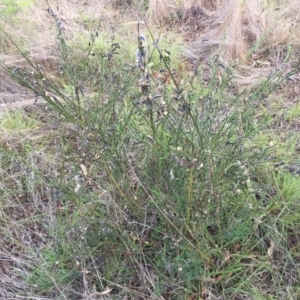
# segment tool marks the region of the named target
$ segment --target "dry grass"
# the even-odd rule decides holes
[[[293,1],[286,5],[286,2],[281,4],[279,3],[275,6],[267,5],[263,5],[261,0],[247,0],[242,3],[238,0],[233,0],[226,4],[222,4],[210,17],[210,21],[206,24],[209,26],[206,33],[204,34],[205,42],[195,41],[192,46],[201,58],[206,58],[218,51],[222,57],[230,61],[235,60],[241,62],[248,58],[249,51],[260,54],[263,53],[267,54],[274,53],[279,46],[286,45],[299,42],[299,36],[297,33],[297,27],[299,32],[300,23],[296,21],[300,12],[299,6],[296,6],[297,1]]]
[[[20,48],[27,53],[29,57],[42,67],[47,76],[58,83],[60,82],[59,65],[60,56],[57,50],[55,34],[51,31],[54,21],[46,10],[47,6],[46,1],[35,1],[33,5],[26,7],[26,10],[19,9],[13,17],[7,17],[7,20],[0,20],[0,25],[3,30],[8,33],[12,40],[16,42]],[[120,21],[120,17],[119,13],[114,11],[105,1],[60,1],[59,4],[55,1],[49,0],[49,5],[54,8],[61,18],[63,29],[69,40],[76,40],[79,36],[89,36],[91,32],[100,26],[101,30],[106,30],[112,25]],[[0,69],[0,104],[20,102],[35,97],[32,93],[27,93],[25,89],[20,86]],[[27,61],[20,55],[8,38],[3,35],[2,50],[0,54],[0,60],[13,69],[18,68],[23,68]]]
[[[174,0],[161,0],[163,1],[155,0],[149,0],[149,10],[151,19],[155,22],[158,23],[165,20],[169,17],[170,17],[170,12],[175,11],[179,6],[178,1]]]
[[[299,2],[294,0],[289,2],[285,1],[267,2],[260,0],[248,0],[244,1],[236,0],[215,2],[205,1],[186,1],[182,4],[178,1],[150,1],[149,8],[151,13],[152,19],[157,22],[166,21],[170,20],[180,9],[184,9],[185,15],[192,8],[199,7],[209,19],[198,20],[195,28],[199,27],[198,36],[192,43],[189,49],[188,56],[194,55],[201,59],[205,60],[212,56],[217,52],[226,60],[230,60],[243,61],[248,58],[248,54],[250,50],[257,53],[261,53],[266,51],[275,52],[278,47],[283,45],[299,43],[300,19],[299,21],[300,11]],[[207,30],[202,30],[204,25]]]
[[[207,59],[216,52],[228,60],[243,60],[247,58],[250,49],[259,54],[266,50],[274,52],[280,45],[299,44],[300,8],[297,0],[289,1],[288,6],[286,1],[278,1],[272,4],[257,0],[249,0],[245,1],[235,0],[224,2],[197,0],[182,1],[178,0],[149,0],[149,14],[152,22],[159,22],[168,20],[171,14],[175,15],[181,9],[185,12],[181,17],[186,21],[189,13],[197,13],[196,7],[200,7],[208,19],[198,20],[195,28],[188,28],[191,30],[201,30],[194,34],[195,39],[185,53],[189,56],[195,56],[202,59]],[[44,2],[37,1],[34,7],[30,7],[30,14],[20,11],[15,17],[26,26],[21,27],[12,23],[0,23],[4,30],[9,30],[15,40],[22,36],[24,47],[32,54],[47,57],[56,53],[51,48],[55,43],[54,37],[48,30],[52,23],[51,19],[45,10],[46,6]],[[107,1],[98,1],[89,0],[80,2],[66,1],[60,1],[58,6],[58,13],[64,21],[64,27],[67,31],[72,27],[72,33],[92,30],[92,23],[88,21],[98,19],[104,27],[112,23],[136,20],[136,15],[132,14],[125,19],[121,12],[111,7]],[[7,53],[13,61],[11,46],[6,41]],[[52,7],[56,7],[56,1],[48,1]],[[82,26],[82,20],[86,20],[85,30]],[[100,24],[93,23],[94,27]],[[205,25],[206,30],[202,31]],[[29,14],[32,18],[28,18]]]
[[[149,14],[152,21],[159,23],[164,23],[169,22],[173,14],[173,17],[179,12],[184,14],[192,8],[201,7],[204,11],[208,11],[216,9],[218,0],[189,0],[185,1],[179,0],[149,0]]]
[[[56,45],[55,35],[51,30],[53,23],[53,19],[46,10],[48,8],[46,1],[34,1],[34,5],[29,6],[24,10],[17,11],[16,15],[8,19],[10,21],[0,20],[0,25],[4,30],[10,34],[11,38],[15,41],[33,57],[42,57],[46,58],[51,54],[57,56],[57,52],[52,47]],[[104,30],[112,24],[120,21],[120,15],[118,11],[113,11],[111,7],[104,1],[74,1],[66,0],[57,2],[50,0],[49,4],[59,16],[63,24],[62,24],[67,36],[71,40],[79,33],[87,34],[94,29],[100,26]],[[0,59],[6,62],[7,57],[10,64],[14,59],[14,47],[6,37],[4,47],[5,51],[2,50]],[[18,57],[15,62],[18,63]]]

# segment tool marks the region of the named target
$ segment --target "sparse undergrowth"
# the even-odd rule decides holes
[[[37,98],[36,111],[14,112],[1,116],[1,130],[14,131],[13,135],[7,134],[0,139],[0,155],[1,227],[0,295],[4,299],[15,297],[22,299],[288,299],[298,299],[300,295],[299,274],[299,184],[297,164],[282,164],[284,146],[273,131],[277,116],[269,118],[270,101],[290,76],[275,72],[250,91],[240,91],[232,81],[233,67],[224,67],[214,58],[209,63],[209,76],[203,73],[204,66],[195,64],[189,71],[174,58],[172,49],[166,48],[147,26],[148,46],[138,32],[130,44],[120,38],[116,27],[111,27],[110,38],[104,38],[99,30],[93,31],[89,41],[83,39],[81,45],[67,39],[63,21],[50,7],[49,12],[56,25],[62,83],[53,82],[43,68],[16,45],[28,65],[18,68],[0,63],[9,75],[24,87],[32,91]],[[289,158],[294,158],[299,143],[294,138],[285,136],[291,151]],[[35,138],[22,132],[24,128],[45,132]],[[283,117],[285,123],[297,117],[297,110]],[[38,104],[42,97],[48,104]]]

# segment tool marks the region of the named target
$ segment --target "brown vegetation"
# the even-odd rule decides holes
[[[169,23],[173,20],[181,21],[181,27],[185,28],[187,20],[194,19],[194,26],[189,26],[187,34],[191,36],[191,31],[197,31],[193,33],[191,43],[186,52],[187,56],[192,57],[196,57],[206,60],[218,52],[221,57],[229,61],[235,60],[240,62],[248,59],[251,53],[276,55],[280,47],[283,46],[299,44],[300,17],[300,6],[297,0],[289,1],[288,6],[285,1],[266,2],[261,0],[250,0],[242,1],[238,0],[222,1],[185,1],[181,6],[180,1],[162,1],[150,0],[149,4],[152,20],[156,22],[160,22]]]

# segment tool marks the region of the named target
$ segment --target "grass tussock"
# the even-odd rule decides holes
[[[217,1],[213,0],[212,1],[200,0],[191,0],[187,1],[173,0],[166,0],[162,1],[154,0],[149,0],[149,12],[151,20],[158,23],[166,23],[174,21],[183,21],[190,18],[189,14],[195,15],[192,17],[196,17],[197,11],[200,8],[204,10],[205,12],[210,11],[216,9],[217,5]]]
[[[276,116],[272,109],[281,102],[270,103],[271,98],[279,95],[299,70],[294,66],[290,73],[274,72],[251,88],[240,90],[232,81],[233,67],[222,65],[216,57],[205,66],[192,61],[192,66],[184,66],[176,54],[180,47],[173,35],[155,34],[146,22],[132,33],[130,26],[111,23],[103,29],[93,18],[83,23],[81,34],[71,28],[55,7],[48,6],[48,17],[54,29],[56,62],[51,68],[60,74],[60,82],[52,78],[50,69],[41,66],[39,61],[15,42],[5,30],[1,31],[22,59],[22,64],[17,70],[13,60],[1,60],[1,69],[7,78],[30,93],[37,103],[22,110],[0,114],[0,129],[17,134],[0,137],[0,232],[1,236],[0,291],[1,298],[67,299],[299,299],[299,165],[297,161],[298,137],[287,133],[291,125],[296,126],[299,116],[297,106],[292,112]],[[239,23],[240,14],[231,11],[230,17]],[[77,28],[79,24],[75,17],[73,25]]]
[[[225,15],[222,17],[222,13],[217,13],[216,23],[220,21],[219,16],[225,21],[214,31],[210,31],[208,38],[217,41],[221,45],[222,35],[227,42],[227,35],[230,41],[227,47],[225,41],[225,49],[221,53],[229,60],[235,59],[240,60],[244,60],[248,58],[249,52],[257,54],[259,56],[263,56],[267,54],[276,55],[283,45],[298,43],[294,29],[291,24],[293,19],[299,14],[299,7],[295,8],[296,2],[292,2],[287,5],[279,2],[275,4],[267,3],[263,3],[260,1],[245,1],[244,4],[231,2],[231,7],[229,4]],[[283,20],[279,24],[278,20]]]
[[[240,62],[248,59],[250,55],[254,53],[260,56],[270,52],[275,55],[278,54],[278,48],[284,45],[299,43],[297,32],[299,28],[299,6],[297,1],[283,2],[267,2],[259,0],[249,0],[245,1],[235,0],[225,2],[211,2],[211,5],[204,1],[190,1],[182,3],[179,1],[172,2],[150,1],[149,10],[153,14],[154,20],[159,22],[163,20],[169,22],[176,20],[182,23],[183,31],[187,23],[187,20],[193,20],[193,24],[189,24],[187,34],[193,37],[191,45],[187,50],[187,55],[191,57],[193,53],[200,59],[206,60],[217,53],[224,59],[231,61],[235,60]]]

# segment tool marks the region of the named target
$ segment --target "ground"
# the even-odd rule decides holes
[[[297,1],[185,1],[182,5],[175,1],[75,1],[45,2],[28,0],[13,4],[5,0],[0,8],[3,17],[0,23],[0,228],[0,299],[11,299],[300,299],[299,263],[299,144],[299,84],[300,78],[299,9]]]

